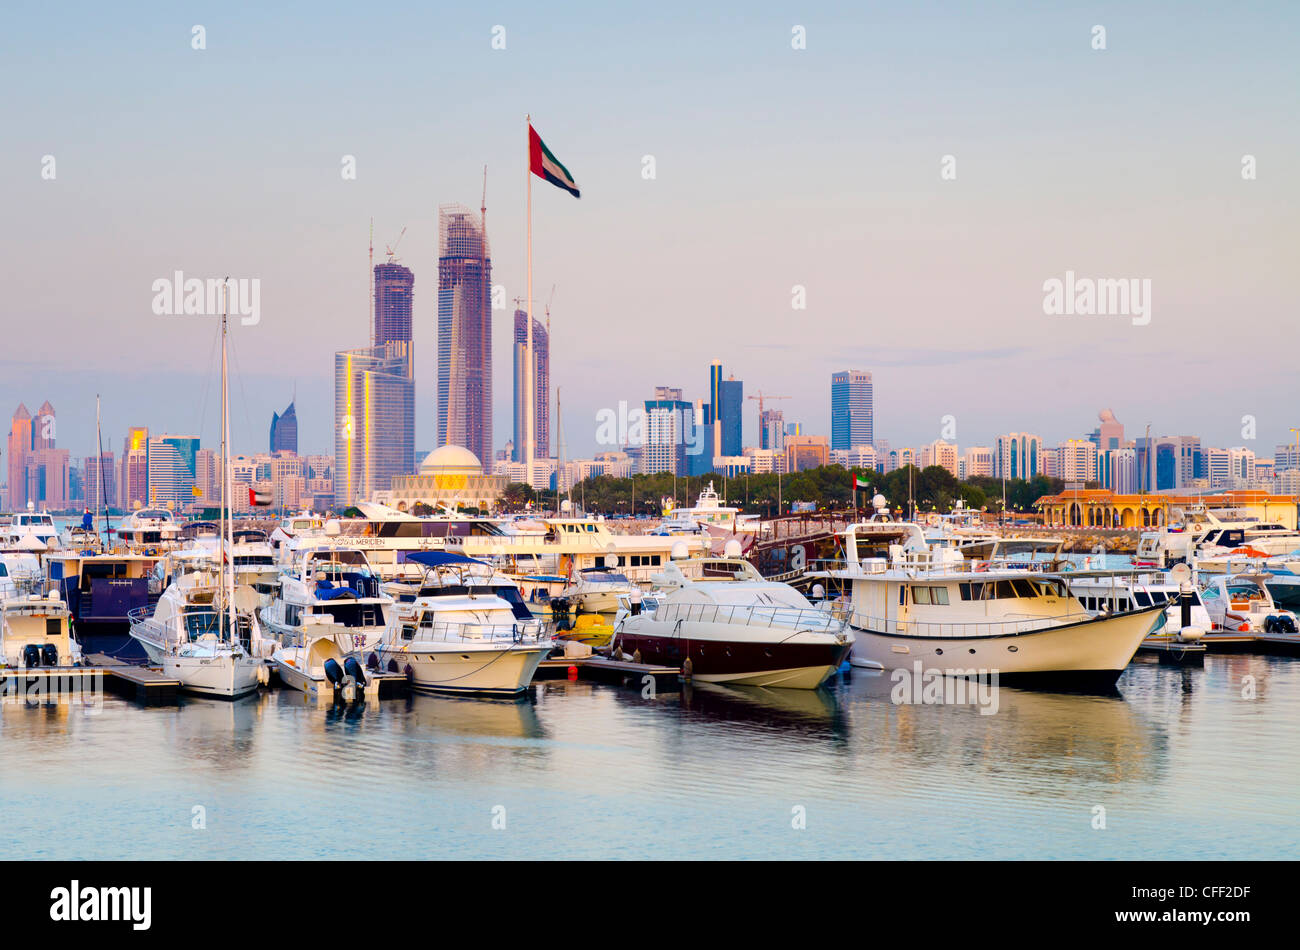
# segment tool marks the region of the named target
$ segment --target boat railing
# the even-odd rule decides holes
[[[849,620],[849,611],[843,605],[828,603],[821,606],[804,608],[775,605],[659,604],[653,607],[656,620],[669,623],[684,622],[739,624],[750,626],[783,627],[797,628],[812,627],[824,629],[842,627]]]
[[[539,620],[497,624],[466,621],[438,621],[420,624],[408,635],[411,625],[398,625],[397,645],[429,641],[455,642],[468,640],[501,643],[538,643],[551,639],[555,631],[555,623]]]
[[[985,560],[975,559],[964,559],[960,561],[949,561],[933,558],[927,554],[917,553],[903,558],[861,557],[854,563],[841,559],[818,559],[811,561],[805,573],[826,572],[841,572],[856,576],[880,575],[892,571],[901,571],[921,578],[945,574],[979,574],[1002,571],[1049,573],[1061,573],[1062,568],[1051,561],[1027,561],[1004,559]]]
[[[912,636],[966,638],[1013,635],[1040,631],[1070,624],[1097,620],[1095,615],[1083,610],[1060,615],[1017,618],[993,621],[937,622],[874,617],[854,610],[848,622],[855,628],[886,634],[902,634]]]

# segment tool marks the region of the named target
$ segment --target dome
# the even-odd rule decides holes
[[[484,470],[480,461],[471,451],[463,447],[451,444],[447,444],[431,452],[420,465],[420,475],[450,474],[481,475]]]

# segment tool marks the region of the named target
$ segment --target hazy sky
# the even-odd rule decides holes
[[[103,393],[104,436],[118,449],[128,424],[217,439],[213,318],[154,315],[152,281],[173,275],[261,279],[261,324],[235,328],[232,416],[237,451],[265,451],[269,418],[297,392],[301,451],[333,451],[332,352],[369,342],[367,230],[373,215],[379,252],[407,226],[398,257],[415,272],[417,447],[433,447],[437,205],[456,201],[477,208],[486,163],[494,282],[524,294],[525,112],[583,190],[579,201],[537,179],[534,197],[535,312],[555,285],[551,379],[562,388],[570,456],[594,452],[597,409],[645,400],[657,384],[705,397],[711,358],[755,391],[793,397],[775,404],[814,432],[829,433],[829,373],[850,367],[875,373],[876,437],[904,446],[938,438],[942,415],[955,415],[959,444],[987,444],[1000,431],[1034,430],[1051,443],[1092,430],[1098,409],[1111,406],[1131,434],[1200,434],[1212,445],[1248,444],[1267,456],[1299,421],[1295,320],[1300,198],[1300,5],[1289,3],[816,4],[751,2],[709,12],[699,4],[497,4],[481,14],[476,4],[9,4],[0,13],[0,258],[3,269],[0,416],[50,400],[59,413],[59,444],[79,456],[93,449],[94,393]],[[1128,316],[1044,316],[1043,283],[1070,270],[1082,277],[1150,279],[1151,323],[1136,327]],[[511,432],[510,309],[495,313],[495,443]],[[757,442],[756,402],[746,401],[745,443]],[[1258,440],[1241,439],[1244,414],[1258,417]],[[1255,155],[1257,179],[1242,180],[1242,155]],[[356,156],[357,180],[341,177],[342,156]],[[806,287],[807,310],[791,309],[793,286]],[[943,156],[955,157],[956,180],[940,180]],[[793,26],[806,27],[806,50],[791,49]],[[206,50],[191,48],[193,25],[206,28]],[[505,26],[506,50],[492,49],[493,26]],[[1106,50],[1093,50],[1093,26],[1105,26]],[[55,157],[55,180],[41,178],[44,155]],[[642,178],[645,155],[654,156],[656,178]]]

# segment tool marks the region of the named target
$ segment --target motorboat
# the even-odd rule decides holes
[[[36,511],[33,506],[29,506],[28,510],[0,516],[0,548],[12,549],[25,537],[35,538],[41,543],[41,547],[32,550],[52,550],[60,547],[59,530],[51,514],[46,511]]]
[[[1007,548],[1003,557],[993,544],[988,558],[967,558],[961,551],[942,547],[928,549],[919,526],[906,522],[852,524],[843,534],[844,560],[808,575],[832,585],[849,611],[855,638],[851,661],[854,666],[877,670],[914,669],[918,661],[925,671],[964,676],[996,672],[1005,684],[1072,688],[1112,688],[1146,636],[1164,619],[1164,603],[1101,615],[1089,612],[1070,591],[1066,579],[1051,569],[1060,564],[1059,553],[1044,561],[1030,539],[997,542]],[[1030,555],[1018,561],[1012,558],[1022,549]]]
[[[294,566],[280,576],[273,600],[259,611],[264,626],[277,645],[271,659],[284,684],[309,692],[317,692],[328,679],[328,660],[345,667],[349,658],[365,658],[377,648],[393,621],[393,598],[386,594],[364,551],[321,544],[301,550]]]
[[[592,567],[580,570],[571,585],[560,592],[557,598],[552,598],[552,604],[557,599],[564,601],[574,613],[613,613],[618,609],[620,597],[639,595],[640,589],[623,574],[611,568]]]
[[[83,658],[80,646],[71,634],[70,613],[56,591],[42,593],[42,575],[36,557],[31,554],[0,553],[0,667],[22,669],[74,667],[82,663]]]
[[[181,539],[182,526],[168,509],[154,506],[139,508],[122,519],[114,530],[118,538],[132,551],[159,551],[175,546]]]
[[[787,584],[767,580],[747,561],[732,559],[733,577],[689,578],[675,562],[669,564],[637,605],[625,601],[615,622],[614,653],[647,664],[681,667],[684,675],[703,682],[772,687],[815,689],[840,668],[854,641],[844,619],[811,604],[799,591]]]
[[[426,691],[512,695],[527,690],[540,663],[554,646],[552,624],[533,618],[516,590],[513,600],[501,596],[506,580],[492,565],[454,552],[432,551],[407,555],[407,562],[420,564],[426,569],[424,577],[409,599],[398,600],[395,624],[378,649],[375,665],[388,671],[405,673],[413,688]]]
[[[1202,599],[1214,629],[1242,632],[1296,633],[1298,629],[1296,614],[1277,606],[1267,585],[1272,576],[1268,572],[1251,571],[1231,575],[1215,575],[1202,591]]]
[[[154,604],[164,588],[154,573],[160,556],[114,552],[101,553],[66,550],[43,556],[48,587],[57,591],[71,612],[74,633],[86,654],[100,653],[129,662],[144,660],[145,654],[139,643],[130,636],[129,613]]]

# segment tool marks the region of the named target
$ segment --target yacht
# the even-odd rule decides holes
[[[26,537],[31,537],[40,541],[42,546],[39,550],[51,550],[60,548],[59,531],[51,515],[45,511],[35,511],[30,505],[28,510],[0,516],[0,548],[13,548]]]
[[[1186,511],[1175,510],[1176,522],[1141,534],[1134,560],[1137,566],[1163,568],[1182,562],[1227,556],[1263,558],[1286,554],[1300,546],[1300,533],[1278,522],[1267,522],[1233,509],[1211,509],[1203,505],[1196,505]]]
[[[1254,632],[1275,633],[1297,633],[1297,615],[1276,605],[1267,584],[1271,576],[1265,572],[1244,572],[1236,575],[1216,575],[1202,591],[1202,599],[1214,629],[1250,633]]]
[[[152,579],[159,560],[157,555],[118,553],[87,553],[83,551],[61,551],[43,556],[47,586],[58,593],[70,610],[74,634],[87,655],[99,653],[130,662],[144,660],[145,654],[138,641],[130,636],[129,613],[153,605],[165,586]]]
[[[426,572],[414,595],[398,602],[395,624],[378,649],[376,665],[391,672],[404,672],[415,689],[429,691],[512,695],[527,690],[540,663],[554,646],[551,625],[532,617],[522,599],[499,596],[506,583],[492,565],[454,552],[431,551],[409,554],[406,562],[420,564]]]
[[[682,668],[684,675],[701,682],[770,687],[817,689],[842,665],[854,640],[843,619],[816,607],[790,585],[766,580],[748,561],[737,558],[730,562],[733,573],[729,580],[717,572],[708,579],[691,579],[673,562],[655,580],[655,586],[643,596],[638,610],[630,603],[620,610],[615,626],[613,653],[644,663]]]
[[[0,667],[21,669],[70,667],[79,665],[83,659],[80,646],[71,634],[69,610],[56,592],[43,593],[40,566],[34,554],[10,553],[0,554]]]
[[[174,546],[181,540],[182,525],[175,520],[171,511],[160,507],[145,507],[134,511],[121,520],[115,529],[117,536],[129,549],[134,551],[147,550],[157,551]]]
[[[572,583],[558,594],[558,598],[577,613],[613,613],[618,609],[620,598],[640,593],[640,589],[623,574],[608,567],[593,567],[580,570]]]
[[[178,680],[185,691],[201,695],[233,699],[252,693],[269,679],[265,662],[256,654],[266,652],[254,609],[255,598],[247,588],[239,589],[247,594],[222,590],[221,572],[209,566],[175,575],[155,605],[131,612],[131,636],[140,643],[152,664],[162,667],[163,674]]]
[[[1212,623],[1196,584],[1187,584],[1185,590],[1173,576],[1158,572],[1107,571],[1069,573],[1066,577],[1070,591],[1091,615],[1104,615],[1131,611],[1155,605],[1165,605],[1166,629],[1177,631],[1182,630],[1182,607],[1184,596],[1190,600],[1190,626],[1203,631],[1212,630]]]
[[[376,649],[393,619],[393,599],[382,591],[381,581],[362,550],[321,544],[303,549],[291,569],[281,574],[273,600],[261,609],[261,621],[278,646],[272,658],[282,680],[296,689],[314,690],[325,681],[325,660],[345,661],[348,656],[365,656]]]
[[[1049,560],[1038,559],[1040,539],[1004,539],[989,547],[989,557],[969,560],[960,551],[941,547],[929,549],[919,526],[908,522],[865,522],[850,526],[844,533],[844,562],[808,574],[831,583],[849,609],[855,638],[851,661],[856,666],[877,670],[914,669],[918,660],[926,671],[967,676],[995,672],[1008,684],[1111,689],[1145,637],[1163,620],[1164,604],[1098,616],[1087,611],[1052,567],[1059,563],[1059,552]],[[1031,554],[1027,559],[1012,558],[1022,550]]]

